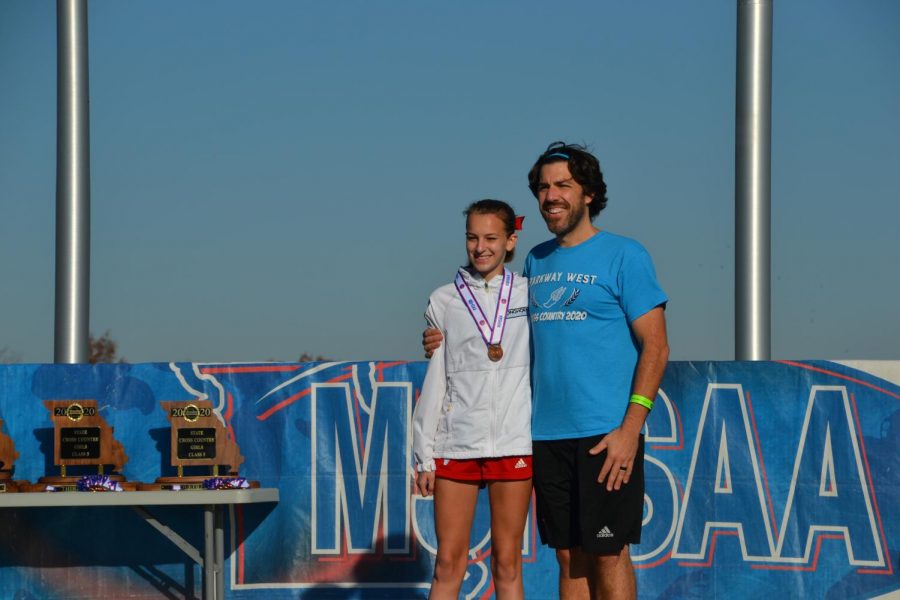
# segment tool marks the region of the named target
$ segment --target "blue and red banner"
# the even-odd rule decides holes
[[[646,427],[646,496],[642,543],[632,547],[641,598],[740,597],[878,598],[900,593],[900,362],[778,362],[671,362]],[[424,375],[425,363],[387,362],[224,364],[0,365],[0,417],[19,454],[14,479],[34,481],[53,472],[53,434],[44,399],[94,399],[129,457],[123,472],[130,481],[148,482],[170,474],[168,422],[159,401],[207,399],[237,440],[245,460],[240,475],[281,491],[278,505],[239,506],[229,511],[226,544],[228,598],[425,598],[435,553],[432,501],[414,494],[411,476],[411,418]],[[175,598],[199,596],[201,571],[188,557],[127,508],[34,509],[3,509],[0,536],[0,588],[8,598]],[[527,599],[556,598],[556,566],[553,553],[539,544],[531,512],[522,548]],[[491,598],[489,511],[482,497],[471,535],[470,560],[463,591],[466,598]],[[199,519],[183,508],[152,509],[198,548],[203,544]]]

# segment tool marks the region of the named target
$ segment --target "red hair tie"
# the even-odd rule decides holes
[[[523,226],[523,222],[525,217],[524,215],[520,216],[516,216],[515,219],[515,223],[514,227],[516,231],[521,231]]]

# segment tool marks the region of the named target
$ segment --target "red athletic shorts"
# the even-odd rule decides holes
[[[491,458],[463,459],[450,459],[436,458],[436,477],[446,479],[484,483],[494,481],[511,481],[528,479],[532,477],[532,455]]]

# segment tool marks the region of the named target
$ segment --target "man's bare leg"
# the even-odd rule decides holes
[[[606,555],[595,555],[591,557],[596,575],[591,596],[593,600],[636,600],[636,578],[627,544],[618,554]]]
[[[556,555],[559,567],[559,596],[561,600],[590,600],[590,591],[594,586],[590,584],[592,578],[590,557],[582,552],[580,547],[568,549],[556,549]]]

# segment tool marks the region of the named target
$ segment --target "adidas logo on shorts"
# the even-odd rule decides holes
[[[596,535],[597,538],[609,538],[614,537],[614,534],[609,530],[608,526],[604,526]]]
[[[527,468],[527,463],[521,458],[520,457],[518,461],[515,465],[514,468],[516,469]]]

